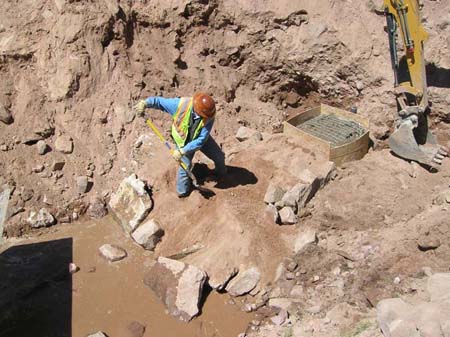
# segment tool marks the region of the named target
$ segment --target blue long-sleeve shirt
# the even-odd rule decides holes
[[[150,97],[145,100],[147,107],[160,110],[165,112],[169,114],[173,117],[177,110],[179,103],[181,99],[179,98]],[[214,122],[214,118],[210,118],[202,128],[197,138],[187,143],[183,148],[183,152],[187,154],[198,150],[201,148],[208,138],[212,129]],[[193,111],[194,115],[194,120],[201,117]]]

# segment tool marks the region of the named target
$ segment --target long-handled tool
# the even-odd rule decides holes
[[[212,191],[204,187],[199,185],[197,180],[195,176],[185,163],[181,160],[180,160],[178,161],[177,161],[181,167],[185,170],[190,179],[192,180],[193,186],[201,192],[207,193],[208,195],[212,195],[216,194]],[[174,150],[172,148],[171,144],[164,137],[156,127],[151,121],[152,120],[148,119],[147,118],[146,123],[153,131],[157,136],[164,144],[170,152],[172,155]]]

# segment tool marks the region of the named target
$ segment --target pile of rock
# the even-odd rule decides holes
[[[330,180],[334,178],[336,173],[335,164],[331,162],[328,162],[319,169],[317,174],[313,174],[310,170],[306,169],[301,172],[298,183],[287,189],[282,188],[280,185],[270,182],[263,200],[267,203],[266,213],[267,217],[272,221],[278,224],[289,225],[297,223],[300,215],[309,201],[313,198],[317,191],[326,185]]]
[[[399,298],[386,299],[379,302],[377,306],[377,316],[379,324],[384,336],[389,337],[401,337],[405,336],[412,337],[443,337],[450,336],[450,273],[433,274],[428,280],[427,289],[430,298],[430,302],[424,302],[412,305]]]
[[[156,295],[165,305],[170,315],[174,316],[183,321],[189,321],[200,313],[202,295],[204,286],[208,283],[208,278],[207,273],[195,266],[164,257],[159,257],[156,262],[149,270],[144,278],[144,282]],[[254,266],[232,276],[225,289],[232,297],[242,296],[253,292],[257,287],[261,277],[259,270]]]
[[[118,221],[126,233],[130,235],[134,240],[137,243],[147,250],[154,250],[157,244],[165,233],[156,220],[150,219],[143,223],[146,218],[153,207],[153,203],[149,192],[150,188],[133,173],[122,181],[117,191],[112,194],[109,205],[113,215]]]

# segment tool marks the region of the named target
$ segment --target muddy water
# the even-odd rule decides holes
[[[55,240],[65,238],[73,238],[73,262],[80,267],[80,271],[73,275],[72,282],[72,336],[84,336],[100,330],[106,332],[110,337],[119,336],[128,336],[127,327],[130,322],[137,321],[146,326],[145,337],[235,337],[246,329],[248,322],[252,319],[252,315],[240,311],[238,306],[229,304],[227,295],[220,295],[212,291],[207,298],[202,310],[202,315],[187,324],[179,321],[166,314],[164,306],[143,283],[143,277],[153,257],[152,253],[145,251],[125,236],[119,227],[112,219],[108,217],[96,223],[75,224],[60,226],[54,232],[44,234],[37,240],[28,241],[24,243]],[[104,243],[118,244],[127,250],[128,254],[127,258],[119,262],[109,263],[99,256],[98,249]]]

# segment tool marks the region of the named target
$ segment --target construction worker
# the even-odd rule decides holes
[[[225,158],[224,154],[210,134],[213,126],[216,111],[214,100],[208,95],[201,92],[196,92],[193,97],[172,98],[152,97],[139,101],[136,107],[136,111],[142,116],[146,108],[151,108],[161,110],[170,114],[173,120],[171,134],[177,148],[173,152],[173,157],[178,161],[182,160],[190,171],[193,157],[197,150],[200,150],[215,163],[215,172],[218,176],[222,176],[226,174]],[[179,167],[177,175],[177,182],[176,187],[177,193],[180,198],[188,196],[191,192],[192,182],[187,173],[182,167]]]

